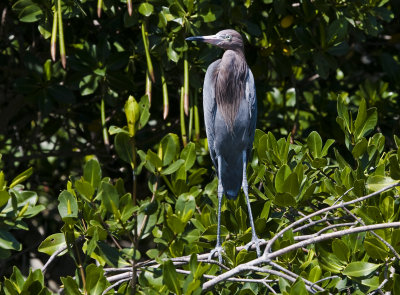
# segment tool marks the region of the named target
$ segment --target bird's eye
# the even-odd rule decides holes
[[[232,39],[232,36],[228,34],[226,36],[225,34],[225,39],[229,41],[233,40]]]

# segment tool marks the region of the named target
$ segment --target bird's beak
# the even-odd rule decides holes
[[[207,36],[195,36],[186,38],[185,40],[190,41],[196,41],[208,43],[213,45],[217,45],[222,41],[220,37],[216,35],[211,35]]]

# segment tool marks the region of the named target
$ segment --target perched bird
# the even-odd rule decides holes
[[[215,61],[208,68],[205,76],[203,88],[203,105],[206,130],[210,155],[217,172],[218,180],[218,220],[216,248],[210,252],[210,260],[217,252],[220,263],[222,259],[222,250],[220,236],[221,202],[224,194],[230,199],[236,199],[242,186],[246,198],[252,232],[252,241],[246,245],[247,249],[255,243],[258,256],[260,256],[259,240],[256,234],[248,194],[248,186],[246,174],[246,168],[252,148],[256,125],[257,109],[256,90],[253,75],[245,60],[243,40],[240,34],[236,30],[228,29],[209,36],[198,36],[186,38],[185,40],[205,42],[219,47],[225,50],[222,58]]]

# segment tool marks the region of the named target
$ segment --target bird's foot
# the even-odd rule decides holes
[[[216,246],[210,253],[208,257],[208,260],[212,260],[212,259],[216,252],[218,256],[218,259],[219,263],[222,263],[222,252],[224,252],[223,248],[221,247],[223,246]]]
[[[264,239],[260,239],[256,236],[254,237],[253,237],[251,241],[245,245],[245,248],[248,252],[253,245],[254,245],[256,249],[257,255],[259,258],[261,255],[260,244],[262,244],[266,242]]]

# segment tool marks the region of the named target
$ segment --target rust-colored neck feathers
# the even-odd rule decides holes
[[[214,74],[215,76],[215,93],[217,106],[228,127],[231,132],[233,131],[233,125],[239,108],[241,99],[244,99],[246,76],[247,78],[248,67],[242,50],[226,50]]]

